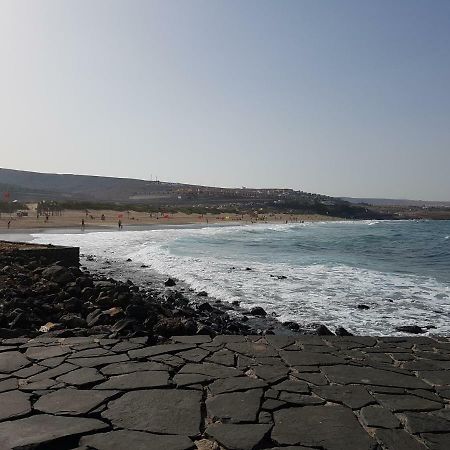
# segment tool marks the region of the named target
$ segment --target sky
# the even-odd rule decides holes
[[[233,187],[285,187],[338,196],[405,198],[429,200],[450,200],[450,1],[446,0],[245,0],[119,0],[0,0],[0,167],[45,172],[115,176]]]

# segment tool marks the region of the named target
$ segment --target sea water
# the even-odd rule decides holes
[[[178,278],[199,291],[207,291],[209,295],[227,302],[238,300],[244,308],[259,305],[283,321],[295,321],[301,324],[322,323],[331,328],[341,325],[356,334],[373,335],[400,334],[394,329],[398,326],[415,324],[428,328],[430,334],[450,334],[450,221],[344,221],[283,224],[258,224],[239,226],[202,226],[162,228],[148,230],[34,235],[34,241],[80,246],[83,254],[92,254],[119,264],[127,270],[124,263],[130,257],[133,261],[128,270],[139,271],[150,270],[139,266],[145,265],[161,274]],[[360,309],[363,304],[369,309]]]

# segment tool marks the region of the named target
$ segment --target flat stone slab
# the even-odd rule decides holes
[[[0,449],[21,449],[27,446],[31,447],[44,444],[49,444],[58,439],[71,436],[75,436],[102,430],[108,428],[108,424],[97,419],[55,416],[45,414],[41,414],[17,420],[0,423]]]
[[[238,353],[243,354],[250,357],[278,357],[279,355],[277,350],[267,344],[263,343],[255,342],[244,342],[242,343],[227,343],[227,348],[234,352]]]
[[[427,446],[430,450],[447,450],[450,446],[450,434],[448,433],[443,434],[429,433],[425,433],[421,436],[426,440]]]
[[[19,417],[26,415],[31,412],[30,396],[20,391],[15,390],[13,391],[5,392],[0,394],[0,421],[7,420]]]
[[[388,429],[400,427],[400,423],[396,416],[387,409],[382,407],[376,406],[368,406],[361,409],[360,414],[361,419],[364,424],[370,427],[383,428],[388,428]]]
[[[259,388],[266,387],[267,383],[265,381],[252,378],[244,376],[245,377],[237,377],[221,379],[214,381],[210,386],[209,384],[209,389],[213,395],[229,392],[242,391],[246,390]]]
[[[182,374],[186,373],[206,375],[215,378],[225,378],[237,376],[242,376],[243,372],[234,368],[223,366],[218,364],[210,363],[206,363],[200,364],[193,364],[191,363],[184,365],[178,373]]]
[[[41,396],[34,405],[34,409],[46,413],[61,415],[70,415],[77,416],[87,414],[112,397],[117,394],[117,391],[105,391],[83,390],[79,390],[68,388],[57,390],[54,392]]]
[[[330,381],[340,384],[364,384],[397,387],[417,389],[430,387],[426,383],[414,376],[405,375],[390,371],[369,367],[362,367],[350,365],[336,365],[338,366],[324,367],[321,369]]]
[[[413,434],[426,433],[450,433],[450,421],[435,415],[423,413],[411,413],[407,412],[402,416],[406,418],[405,426],[406,430]]]
[[[263,389],[254,389],[244,392],[235,392],[223,394],[208,398],[206,401],[206,405],[208,417],[214,421],[219,420],[223,422],[230,422],[234,423],[245,422],[256,422],[263,394]]]
[[[271,386],[272,389],[280,391],[285,391],[295,393],[304,394],[308,394],[310,390],[308,384],[302,381],[292,380],[287,380],[280,383]]]
[[[113,375],[119,375],[141,371],[150,371],[161,370],[166,371],[168,368],[168,366],[162,363],[151,361],[141,362],[129,361],[127,362],[122,362],[118,363],[110,364],[101,368],[100,371],[103,374],[108,376]]]
[[[271,436],[273,440],[279,444],[292,445],[300,445],[322,447],[331,450],[345,450],[349,449],[370,450],[375,449],[375,443],[359,424],[354,414],[349,409],[342,406],[307,406],[300,408],[291,408],[274,411],[274,425]]]
[[[253,450],[264,438],[272,426],[264,424],[211,424],[206,430],[206,434],[214,439],[229,450]]]
[[[85,367],[96,367],[108,364],[127,361],[129,360],[128,356],[124,354],[118,354],[116,355],[112,355],[96,357],[88,358],[77,358],[75,357],[70,359],[70,363],[80,366]]]
[[[57,381],[65,383],[70,385],[77,386],[82,386],[90,384],[101,381],[106,378],[101,374],[94,368],[88,368],[84,367],[67,373],[56,378]]]
[[[345,359],[332,355],[332,354],[302,351],[281,351],[280,354],[283,360],[288,364],[292,366],[325,365],[331,365],[343,363]]]
[[[423,444],[413,436],[401,429],[377,429],[375,433],[376,438],[385,448],[399,450],[426,450],[426,446]]]
[[[135,450],[189,450],[194,448],[193,442],[186,436],[182,436],[158,435],[136,431],[122,430],[114,431],[86,436],[81,438],[80,445],[99,450],[122,450],[126,449]]]
[[[115,376],[110,377],[107,381],[96,386],[94,388],[98,390],[105,389],[129,390],[146,388],[161,387],[167,386],[169,383],[169,376],[168,372],[158,371],[140,371],[138,372]]]
[[[61,338],[44,336],[34,338],[0,339],[0,449],[51,448],[95,449],[228,450],[248,449],[297,450],[308,448],[321,448],[327,450],[426,450],[447,450],[450,446],[450,384],[450,340],[439,337],[391,338],[322,336],[217,336],[212,340],[207,336],[178,336],[165,344],[147,345],[148,337],[112,339],[100,336]]]
[[[312,389],[315,394],[329,401],[341,403],[353,409],[359,409],[372,403],[375,403],[375,399],[371,396],[365,387],[352,385],[342,386],[332,385],[334,386],[327,386],[313,387]]]
[[[129,356],[134,359],[145,358],[167,353],[174,353],[195,348],[195,344],[175,343],[177,344],[170,344],[156,345],[134,350],[128,352]]]
[[[35,360],[43,360],[56,357],[62,356],[71,353],[71,349],[69,347],[57,346],[43,346],[41,347],[30,347],[26,350],[25,355],[28,358]]]
[[[11,378],[0,381],[0,392],[4,392],[14,390],[18,388],[18,382],[17,378]]]
[[[450,386],[450,367],[449,370],[424,371],[419,372],[420,377],[432,385]]]
[[[28,359],[21,353],[17,351],[12,351],[10,352],[2,352],[0,359],[0,373],[11,373],[23,368],[27,366],[27,365],[31,365],[31,361]]]
[[[102,415],[113,423],[117,427],[140,431],[144,431],[162,434],[174,434],[192,436],[198,435],[200,431],[201,415],[201,405],[202,393],[191,390],[155,390],[143,390],[126,393],[120,398],[109,403],[108,408]]]
[[[394,412],[411,411],[428,411],[437,410],[442,408],[442,404],[423,398],[412,395],[379,394],[375,394],[376,399],[384,406]]]

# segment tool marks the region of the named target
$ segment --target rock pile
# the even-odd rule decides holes
[[[192,303],[181,291],[176,289],[174,280],[165,283],[160,290],[144,290],[130,281],[122,282],[109,278],[101,277],[76,267],[65,267],[57,263],[49,265],[42,258],[38,260],[21,259],[17,256],[3,255],[0,259],[0,337],[6,338],[24,335],[34,336],[44,332],[49,336],[82,336],[102,334],[112,337],[150,335],[156,340],[174,335],[191,335],[242,334],[254,332],[251,327],[230,316],[225,310],[206,302]]]

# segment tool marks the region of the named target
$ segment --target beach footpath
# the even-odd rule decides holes
[[[0,449],[44,448],[49,449],[144,449],[149,450],[228,449],[232,450],[317,448],[331,450],[389,449],[393,450],[448,449],[450,442],[450,339],[300,336],[246,336],[220,335],[213,337],[197,336],[174,336],[164,344],[148,345],[146,337],[115,339],[101,337],[33,338],[2,339],[0,346]]]

